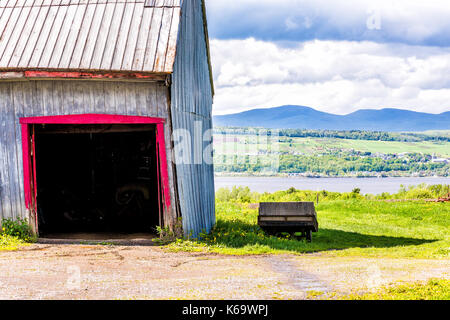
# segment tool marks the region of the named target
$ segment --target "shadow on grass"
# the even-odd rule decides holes
[[[236,249],[247,249],[250,251],[264,251],[264,248],[274,250],[290,251],[300,253],[307,253],[334,250],[341,250],[353,248],[388,248],[406,246],[415,246],[434,242],[440,240],[430,240],[400,237],[369,235],[353,232],[331,229],[319,229],[319,232],[313,234],[312,242],[308,243],[304,240],[298,240],[290,238],[270,236],[263,232],[258,226],[244,223],[242,221],[236,222],[226,222],[222,221],[217,226],[211,235],[205,240],[211,245]]]

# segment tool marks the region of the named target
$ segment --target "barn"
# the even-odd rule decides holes
[[[173,228],[181,221],[184,233],[195,237],[204,230],[209,231],[215,223],[214,186],[212,155],[212,104],[214,92],[210,59],[205,3],[200,0],[6,0],[0,3],[0,218],[12,219],[27,218],[35,233],[41,236],[54,234],[115,232],[124,234],[152,232],[159,226]]]

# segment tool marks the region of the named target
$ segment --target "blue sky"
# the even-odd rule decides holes
[[[419,1],[415,0],[377,1],[355,0],[243,0],[237,1],[207,0],[208,18],[216,92],[214,114],[232,113],[258,107],[271,107],[286,104],[294,104],[310,106],[322,111],[344,114],[360,109],[379,109],[385,107],[393,107],[425,112],[436,113],[450,111],[450,4],[442,0]]]

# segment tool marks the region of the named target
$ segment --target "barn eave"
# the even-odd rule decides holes
[[[9,81],[14,80],[72,80],[78,80],[82,79],[86,80],[119,81],[156,81],[167,82],[170,77],[171,73],[136,72],[99,71],[87,70],[47,70],[35,69],[33,70],[27,69],[25,70],[0,70],[0,80],[5,80]]]

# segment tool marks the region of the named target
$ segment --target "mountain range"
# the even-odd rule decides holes
[[[292,105],[288,105],[278,107],[263,109],[255,109],[239,113],[225,115],[215,116],[213,120],[215,126],[226,127],[258,127],[280,129],[300,129],[345,130],[392,131],[416,131],[439,130],[450,130],[450,111],[439,114],[434,114],[410,111],[401,109],[388,108],[377,110],[362,109],[346,115],[338,115],[319,111],[309,107]]]

